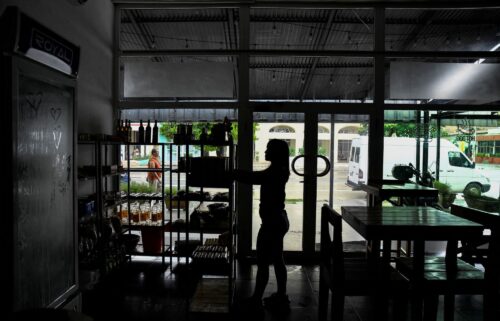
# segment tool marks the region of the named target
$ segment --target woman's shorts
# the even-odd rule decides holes
[[[264,220],[258,233],[257,240],[257,258],[259,262],[271,264],[276,260],[282,260],[283,244],[283,239],[289,228],[289,222],[286,211],[282,211],[280,214],[274,215],[269,218]]]

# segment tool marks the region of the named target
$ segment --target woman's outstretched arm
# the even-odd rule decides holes
[[[261,185],[262,184],[268,179],[269,179],[268,175],[265,170],[263,171],[252,171],[242,170],[236,169],[238,170],[234,170],[231,174],[233,179],[237,181],[249,184],[257,185]]]

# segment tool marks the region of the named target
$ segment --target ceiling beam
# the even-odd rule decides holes
[[[163,23],[186,22],[223,22],[228,20],[226,15],[218,13],[210,16],[188,15],[173,15],[168,17],[162,16],[147,16],[136,19],[136,23]],[[319,24],[328,22],[328,17],[314,16],[303,17],[282,15],[284,16],[269,15],[263,16],[256,15],[252,17],[252,23],[259,22],[264,23],[268,22],[289,23],[312,23]],[[463,18],[441,19],[432,20],[432,24],[437,25],[485,25],[489,24],[494,25],[498,25],[497,17],[479,19],[477,18],[467,20]],[[386,25],[426,25],[427,21],[418,18],[386,18]],[[333,22],[337,23],[358,25],[363,23],[356,17],[347,17],[337,16]],[[374,24],[374,18],[370,14],[362,17],[365,24]],[[121,24],[134,23],[128,16],[124,15],[121,20]],[[238,15],[236,12],[235,19],[238,20]],[[125,9],[125,12],[130,11]]]
[[[380,51],[346,50],[277,50],[273,49],[269,50],[195,50],[191,49],[187,50],[176,50],[123,50],[119,51],[120,57],[137,57],[160,56],[226,56],[244,54],[248,54],[255,56],[312,57],[372,57],[380,55],[389,58],[436,58],[436,56],[440,58],[500,58],[500,51],[450,51],[444,52],[422,51]]]
[[[250,66],[251,69],[282,68],[293,69],[297,69],[312,68],[313,63],[286,62],[268,63],[260,63],[251,63]],[[323,62],[315,64],[316,68],[319,69],[346,68],[373,68],[373,63],[334,63]]]

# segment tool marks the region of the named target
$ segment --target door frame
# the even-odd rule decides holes
[[[304,165],[303,194],[302,243],[302,251],[285,251],[284,256],[287,263],[315,263],[319,262],[319,251],[316,251],[317,189],[317,179],[316,175],[318,166],[317,165],[318,136],[319,114],[325,114],[331,115],[330,146],[329,156],[330,160],[334,160],[336,151],[334,147],[334,141],[335,137],[334,126],[335,121],[334,116],[340,114],[347,115],[358,114],[372,116],[368,108],[354,112],[343,109],[333,112],[329,107],[328,109],[304,110],[291,110],[288,112],[303,114],[304,118]],[[330,190],[328,199],[331,206],[333,199],[334,167],[333,163],[329,175]],[[283,113],[284,109],[274,110],[270,109],[261,112],[272,112]],[[250,258],[255,258],[255,250],[250,250]],[[306,215],[306,213],[313,213],[313,215]],[[250,240],[252,234],[250,230]]]
[[[317,171],[317,164],[318,136],[318,113],[305,113],[304,118],[304,173],[303,204],[302,243],[302,250],[303,256],[307,257],[316,256],[315,243],[316,215],[317,189],[317,179],[316,175]]]

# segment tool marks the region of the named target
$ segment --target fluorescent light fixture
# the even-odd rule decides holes
[[[489,50],[491,52],[496,51],[499,47],[500,49],[500,43],[498,43],[498,44],[494,46],[494,47]],[[480,64],[486,60],[483,58],[482,58],[478,60],[474,63],[476,64]]]

